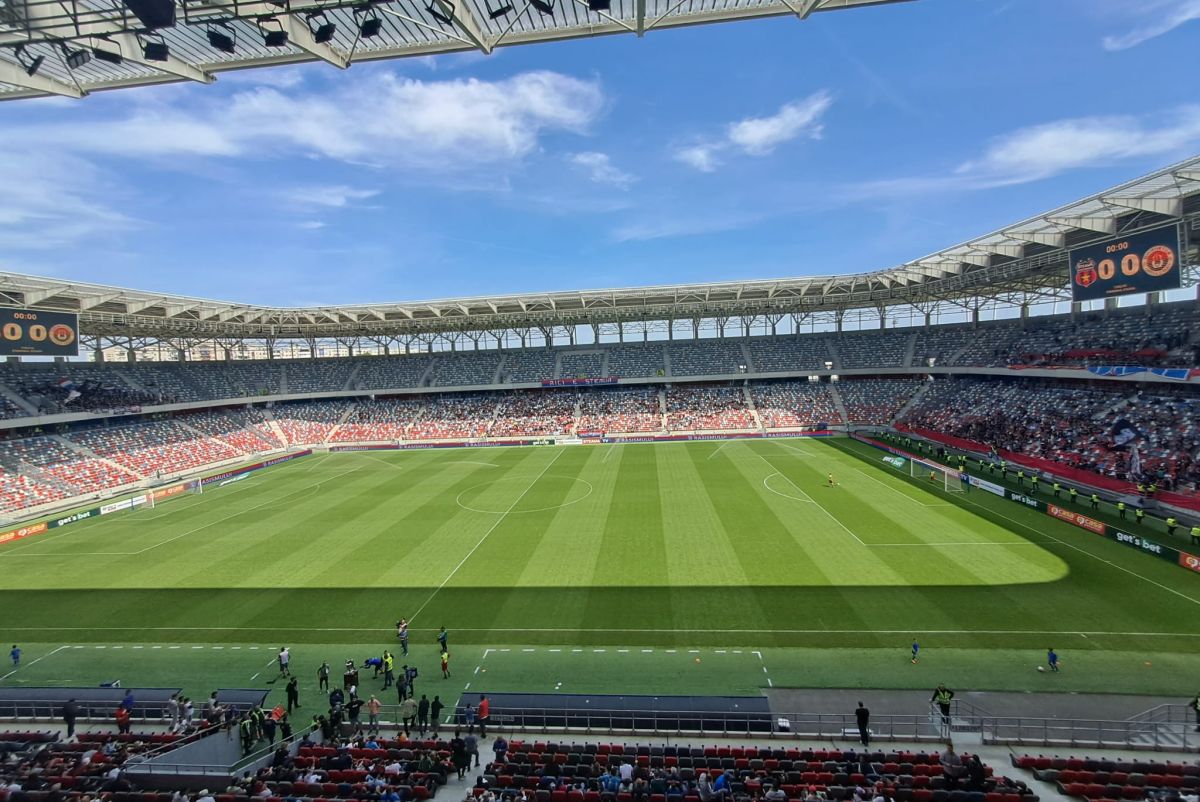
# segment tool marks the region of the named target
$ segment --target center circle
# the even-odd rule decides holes
[[[534,480],[524,477],[511,477],[485,482],[466,488],[457,495],[455,501],[460,508],[479,513],[516,515],[534,513],[567,507],[582,501],[592,494],[594,489],[591,483],[578,477],[555,475],[545,475]],[[548,493],[563,498],[561,503],[528,507],[524,504],[531,502],[537,504],[528,496],[535,490],[541,493]],[[488,491],[497,487],[504,488],[512,487],[512,492],[503,493],[504,497],[483,499]]]

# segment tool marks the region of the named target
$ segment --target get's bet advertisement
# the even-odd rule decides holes
[[[1180,243],[1178,226],[1173,224],[1069,251],[1073,301],[1082,301],[1180,288],[1181,284]]]

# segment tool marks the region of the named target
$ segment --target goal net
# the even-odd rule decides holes
[[[948,492],[963,492],[965,488],[959,471],[936,463],[915,459],[909,459],[910,476],[930,483],[938,484]]]

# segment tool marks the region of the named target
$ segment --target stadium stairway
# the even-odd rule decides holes
[[[915,350],[917,338],[915,330],[908,337],[901,365],[907,367],[912,366]]]
[[[0,381],[0,394],[16,406],[23,410],[31,416],[35,416],[39,414],[38,409],[28,401],[5,384]]]
[[[742,340],[739,345],[742,356],[743,363],[746,367],[746,372],[750,374],[755,374],[758,372],[751,355],[748,344],[746,340]]]
[[[330,429],[323,443],[333,442],[337,433],[342,425],[346,423],[347,421],[357,408],[355,404],[349,404],[345,410],[334,425]]]
[[[665,389],[660,388],[657,395],[658,399],[660,415],[660,431],[667,432],[667,405]]]
[[[961,357],[965,353],[974,345],[975,341],[979,335],[976,333],[969,337],[963,345],[948,356],[944,362],[948,365],[956,365]]]
[[[286,447],[288,444],[288,438],[280,425],[274,415],[273,410],[264,408],[263,412],[264,420],[272,432],[279,441],[282,446]]]
[[[602,349],[602,362],[601,375],[605,377],[611,376],[610,361],[610,351],[607,349]]]
[[[905,415],[915,406],[926,393],[933,382],[924,382],[900,409],[895,414],[892,418],[891,423],[901,419]]]
[[[835,341],[832,337],[826,337],[824,343],[830,360],[834,369],[840,369],[842,366],[840,353],[837,348]],[[844,417],[844,409],[843,414]]]
[[[356,361],[348,375],[346,381],[341,389],[344,391],[355,388],[355,381],[357,376],[364,364],[362,361]]]
[[[745,400],[748,409],[754,422],[755,427],[759,432],[766,430],[759,415],[751,393],[748,386],[743,385],[742,390]]]
[[[843,400],[838,390],[837,384],[831,382],[829,385],[831,397],[838,414],[841,422],[846,423],[849,421],[849,416]]]
[[[120,368],[113,368],[113,372],[126,384],[130,387],[141,392],[152,395],[154,392],[139,381],[136,375],[136,372]]]
[[[664,366],[664,377],[669,378],[673,378],[673,370],[670,353],[670,349],[663,345],[662,351],[662,355]],[[663,407],[665,412],[665,402]]]

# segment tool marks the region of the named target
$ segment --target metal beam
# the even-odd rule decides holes
[[[131,34],[120,33],[110,35],[104,38],[90,37],[86,42],[87,46],[96,49],[111,51],[114,43],[124,60],[143,65],[174,76],[202,83],[211,84],[216,80],[214,76],[174,56],[169,56],[166,61],[151,61],[144,58],[142,48],[136,37]]]
[[[317,43],[307,23],[295,15],[287,16],[281,16],[277,17],[288,34],[289,43],[297,47],[316,58],[341,69],[349,68],[350,62],[348,56],[324,43]]]
[[[639,38],[645,35],[646,0],[635,0],[636,34]]]
[[[1013,239],[1060,248],[1065,247],[1065,231],[1022,231],[1018,229],[1007,229],[1002,233]]]
[[[79,99],[88,94],[76,86],[53,78],[39,74],[29,75],[24,68],[17,64],[0,59],[0,83],[5,83],[31,90],[54,95]]]
[[[1049,216],[1044,219],[1056,224],[1095,231],[1101,233],[1112,234],[1116,233],[1116,217],[1111,217],[1085,214],[1078,216]]]
[[[493,45],[471,12],[465,1],[461,0],[457,5],[447,0],[433,0],[433,2],[443,15],[453,20],[454,24],[467,39],[485,54],[491,54]]]
[[[1157,197],[1149,198],[1102,196],[1101,200],[1107,205],[1123,208],[1155,213],[1178,218],[1182,213],[1182,197]]]

